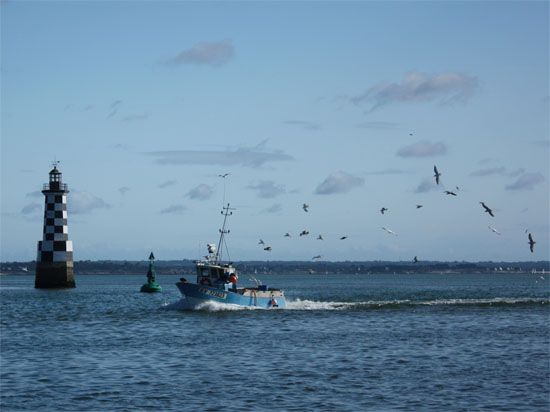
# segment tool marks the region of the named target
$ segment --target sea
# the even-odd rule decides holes
[[[286,309],[263,310],[220,305],[205,305],[196,310],[186,310],[175,285],[179,276],[157,275],[163,293],[149,294],[139,292],[146,275],[79,275],[75,290],[36,290],[33,275],[0,275],[0,411],[12,411],[550,411],[550,331],[549,327],[550,277],[546,274],[338,274],[255,275],[266,285],[284,289],[289,304]]]

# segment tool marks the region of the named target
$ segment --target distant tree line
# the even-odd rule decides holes
[[[260,274],[293,274],[316,273],[338,274],[351,273],[491,273],[530,273],[534,271],[550,272],[550,261],[523,262],[473,262],[457,261],[453,262],[421,261],[417,263],[407,262],[375,261],[342,261],[338,262],[320,261],[241,261],[233,263],[241,273],[249,275]],[[83,260],[74,262],[76,274],[96,274],[115,275],[120,274],[145,275],[147,271],[148,261],[106,260],[97,261]],[[156,273],[166,275],[193,275],[195,271],[194,260],[162,261],[155,261]],[[5,274],[34,274],[36,261],[29,262],[0,262],[0,273]]]

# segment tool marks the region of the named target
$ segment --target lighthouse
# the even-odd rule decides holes
[[[43,231],[43,238],[38,243],[38,247],[35,282],[35,288],[74,288],[75,284],[73,264],[73,249],[72,242],[68,238],[67,209],[67,195],[69,191],[67,185],[62,182],[62,174],[57,167],[59,162],[54,162],[53,168],[49,173],[49,182],[44,185],[42,192],[45,197],[45,205]]]

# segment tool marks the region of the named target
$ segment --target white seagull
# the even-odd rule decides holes
[[[391,234],[397,236],[397,233],[396,233],[390,229],[386,228],[387,227],[383,227],[381,228],[389,234]]]
[[[493,232],[499,235],[501,235],[501,234],[498,230],[491,226],[488,226],[489,229]]]

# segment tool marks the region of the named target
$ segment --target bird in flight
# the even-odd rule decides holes
[[[414,256],[413,261],[413,263],[417,263],[418,261],[418,260],[417,256]]]
[[[317,255],[313,257],[312,256],[312,260],[321,259],[322,257],[322,255]]]
[[[423,207],[423,205],[419,204],[417,204],[416,207],[418,209]]]
[[[344,236],[340,237],[340,240],[344,240],[347,239],[348,236]]]
[[[387,210],[388,212],[388,209],[384,207],[383,206],[380,210],[381,214],[384,214]]]
[[[223,174],[219,174],[218,176],[223,178],[227,177],[230,173],[227,173]]]
[[[309,234],[309,231],[305,230],[302,230],[302,232],[300,232],[299,236],[304,236]]]
[[[392,234],[397,236],[397,234],[393,231],[392,230],[385,227],[383,227],[381,228],[389,234]]]
[[[454,192],[445,190],[447,191],[443,192],[448,195],[456,196],[458,195]]]
[[[272,248],[271,246],[266,246],[268,247],[264,247],[264,250],[269,252],[273,249]]]
[[[485,212],[487,212],[490,216],[494,217],[494,215],[492,211],[492,209],[491,209],[483,202],[479,202],[485,210]]]
[[[501,234],[498,230],[491,226],[488,226],[489,229],[493,232],[499,235],[501,235]]]
[[[441,174],[438,170],[435,164],[434,167],[434,175],[436,183],[437,184],[439,184],[439,179],[441,175]]]
[[[264,245],[265,243],[261,238],[258,243],[260,245]]]
[[[290,233],[286,232],[288,233],[285,233],[284,237],[291,237]]]
[[[321,234],[319,234],[317,238],[317,240],[324,240]]]
[[[304,203],[302,206],[302,207],[305,212],[308,212],[309,205]]]
[[[534,246],[536,242],[534,240],[530,232],[528,235],[529,243],[528,241],[531,253],[535,252],[534,251]]]

